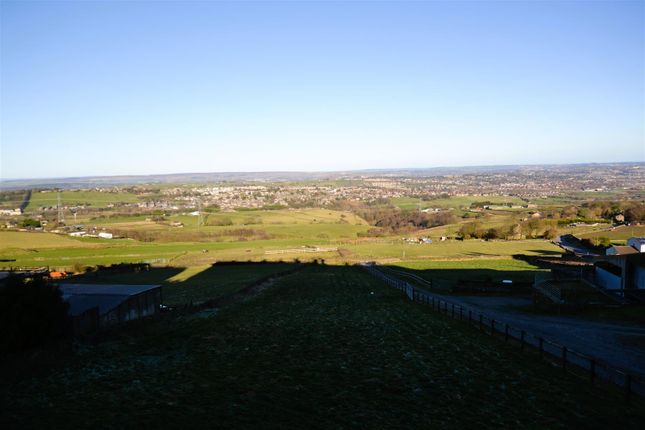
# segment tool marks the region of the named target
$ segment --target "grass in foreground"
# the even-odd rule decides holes
[[[446,319],[424,306],[410,302],[398,291],[394,290],[357,268],[317,266],[284,278],[259,296],[208,315],[173,316],[132,326],[112,340],[80,348],[66,364],[44,376],[3,388],[0,397],[5,412],[0,418],[0,426],[22,427],[148,427],[295,428],[637,428],[645,417],[643,409],[625,406],[619,395],[581,387],[581,382],[454,321]]]

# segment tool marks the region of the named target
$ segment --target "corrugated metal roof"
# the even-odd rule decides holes
[[[127,296],[139,294],[146,291],[157,288],[160,288],[160,285],[138,285],[116,284],[76,284],[62,283],[58,287],[63,291],[63,294],[74,295],[80,294],[87,295],[123,295]]]
[[[137,285],[115,284],[69,284],[60,284],[59,287],[63,294],[63,299],[70,304],[69,315],[76,316],[94,307],[99,307],[99,314],[103,315],[118,306],[132,296],[161,287],[158,285]]]
[[[126,295],[71,295],[63,296],[64,300],[69,304],[69,314],[72,316],[77,316],[92,308],[97,307],[99,308],[99,314],[103,315],[111,310],[115,308],[130,297]]]

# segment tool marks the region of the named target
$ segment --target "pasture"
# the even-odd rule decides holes
[[[140,201],[140,196],[130,193],[122,191],[116,192],[106,192],[79,190],[68,190],[60,192],[62,204],[66,206],[86,205],[95,208],[104,208],[111,204],[124,203],[132,203]],[[40,207],[47,207],[56,206],[58,201],[58,192],[54,191],[34,191],[31,196],[30,202],[26,209],[28,211],[36,210]]]
[[[136,231],[150,233],[162,241],[185,241],[195,240],[197,232],[209,240],[217,237],[237,239],[244,230],[253,230],[254,235],[266,238],[267,236],[283,239],[291,238],[320,240],[356,237],[358,233],[366,231],[369,227],[365,221],[352,213],[319,209],[298,210],[250,211],[224,212],[208,213],[204,215],[202,225],[198,226],[198,216],[175,214],[164,217],[164,221],[155,221],[145,216],[97,218],[89,221],[90,225],[123,232]],[[172,227],[171,222],[181,222],[184,226],[180,228]]]
[[[93,247],[92,243],[85,240],[57,234],[40,232],[0,231],[0,253],[6,250],[13,249],[32,250],[58,248],[80,248]]]
[[[394,263],[386,267],[399,271],[404,271],[420,277],[431,282],[433,289],[445,292],[455,285],[460,281],[474,281],[478,282],[487,281],[500,284],[502,280],[511,280],[515,283],[522,282],[533,282],[535,275],[546,270],[537,267],[521,259],[477,259],[455,260],[427,260],[405,261]]]
[[[171,215],[159,223],[144,216],[101,218],[91,221],[88,226],[124,234],[132,232],[140,236],[142,240],[123,239],[115,240],[81,239],[47,233],[0,232],[0,259],[15,259],[14,266],[48,266],[61,269],[69,268],[75,264],[85,265],[110,264],[122,262],[147,262],[160,265],[189,266],[211,264],[216,261],[283,260],[322,258],[332,263],[355,262],[366,260],[391,261],[418,259],[505,258],[515,254],[535,254],[556,252],[560,250],[548,241],[540,240],[483,242],[478,240],[436,242],[430,245],[409,244],[402,241],[400,236],[381,238],[358,237],[370,227],[360,218],[350,213],[320,209],[301,210],[251,211],[209,214],[206,221],[212,225],[197,226],[197,216]],[[459,228],[456,224],[417,232],[414,236],[429,235],[435,239]],[[492,215],[485,218],[490,223],[506,222],[503,215]],[[170,226],[172,221],[181,221],[185,227],[179,228]],[[316,248],[325,250],[317,253],[305,252]],[[145,241],[148,236],[155,242]]]
[[[408,301],[401,292],[388,287],[359,268],[315,266],[281,279],[258,295],[213,312],[182,316],[171,314],[136,324],[104,341],[65,351],[47,352],[47,361],[36,355],[15,366],[0,366],[0,375],[5,382],[0,390],[3,411],[0,422],[3,428],[104,427],[106,423],[118,428],[165,427],[280,428],[524,428],[639,428],[645,418],[642,407],[625,405],[620,393],[596,389],[539,361],[537,357],[481,334],[470,327],[433,312],[429,307]],[[29,364],[39,360],[40,373],[35,374]]]
[[[42,233],[15,232],[9,247],[0,242],[0,258],[15,260],[10,265],[19,267],[42,266],[67,270],[76,264],[92,266],[100,264],[105,265],[123,262],[146,262],[157,265],[168,265],[184,267],[211,264],[217,261],[259,261],[263,260],[278,261],[292,261],[297,258],[307,262],[320,257],[331,263],[356,262],[370,260],[385,262],[431,259],[490,259],[509,258],[516,254],[536,255],[557,253],[561,250],[550,242],[541,240],[507,241],[487,241],[475,240],[436,242],[432,244],[409,244],[395,238],[334,238],[330,235],[320,239],[318,232],[314,237],[293,235],[292,237],[257,240],[224,240],[220,236],[214,240],[179,242],[168,241],[151,243],[132,240],[116,240],[76,239]],[[41,247],[34,241],[41,236],[52,242],[50,247]],[[21,245],[18,235],[23,235],[30,240]],[[0,233],[0,241],[6,233]],[[327,234],[332,230],[322,230]]]
[[[507,204],[518,205],[523,205],[527,203],[518,197],[510,196],[503,196],[491,195],[489,196],[457,196],[427,200],[409,197],[394,198],[390,200],[391,204],[402,209],[424,209],[432,207],[449,208],[468,208],[473,202],[489,202],[495,205],[503,205]]]
[[[533,255],[561,253],[560,248],[548,241],[536,239],[532,240],[504,241],[487,241],[474,239],[461,241],[457,240],[451,240],[443,242],[435,242],[431,244],[410,244],[400,241],[393,241],[389,240],[360,242],[348,248],[365,259],[384,260],[393,259],[397,261],[415,259],[448,259],[489,258],[510,257],[517,254]]]
[[[596,231],[584,233],[579,235],[579,237],[583,238],[602,237],[606,237],[613,241],[625,241],[632,237],[641,237],[645,236],[645,225],[641,225],[639,226],[619,226],[612,230],[607,230],[606,228],[600,231]]]

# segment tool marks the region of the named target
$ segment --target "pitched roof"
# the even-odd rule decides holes
[[[94,307],[99,307],[99,314],[103,315],[118,306],[132,296],[161,287],[158,285],[136,285],[114,284],[69,284],[60,284],[59,287],[63,294],[63,298],[69,305],[69,315],[76,316]]]
[[[58,287],[62,290],[63,294],[75,295],[79,294],[88,295],[125,295],[127,296],[139,294],[146,291],[160,287],[160,285],[138,285],[116,284],[79,284],[61,283]]]
[[[621,246],[613,245],[615,246],[610,247],[614,249],[617,255],[635,254],[639,252],[634,248],[630,246]]]

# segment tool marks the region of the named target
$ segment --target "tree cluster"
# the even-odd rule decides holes
[[[485,228],[481,222],[477,221],[469,222],[462,225],[458,234],[462,239],[467,239],[474,238],[490,240],[497,239],[516,240],[526,238],[545,238],[551,240],[557,238],[558,232],[555,223],[551,221],[539,219],[531,219],[521,222],[509,224],[497,227]]]
[[[27,280],[13,276],[3,282],[0,286],[0,352],[11,352],[24,350],[59,339],[66,333],[68,328],[67,305],[63,300],[61,291],[57,288],[46,283],[42,280]]]
[[[645,223],[645,203],[640,203],[632,206],[626,209],[624,213],[625,221],[629,223]]]
[[[573,205],[569,205],[559,209],[550,210],[545,212],[549,218],[561,220],[561,224],[577,221],[578,222],[610,222],[616,216],[620,214],[624,214],[626,222],[632,223],[635,222],[640,223],[645,222],[645,203],[641,202],[617,201],[601,201],[585,202],[579,206]]]
[[[41,227],[41,221],[30,218],[25,218],[20,222],[21,227],[28,228],[34,228]]]
[[[402,210],[394,208],[363,208],[355,211],[356,214],[367,221],[371,225],[387,231],[396,232],[401,232],[428,228],[452,223],[456,220],[454,215],[449,212],[441,212],[430,214],[414,210]]]

